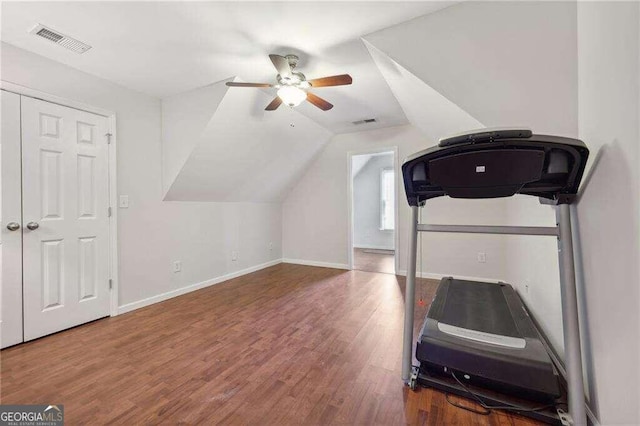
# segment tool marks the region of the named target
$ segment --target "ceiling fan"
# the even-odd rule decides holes
[[[279,84],[227,82],[226,85],[232,87],[273,87],[277,88],[277,96],[264,110],[271,111],[276,110],[283,102],[291,107],[298,106],[304,99],[324,111],[330,110],[334,105],[308,91],[311,88],[347,85],[352,84],[352,79],[350,75],[344,74],[309,80],[300,72],[294,71],[298,62],[299,58],[295,55],[290,54],[285,56],[270,54],[269,56],[278,73],[276,78]]]

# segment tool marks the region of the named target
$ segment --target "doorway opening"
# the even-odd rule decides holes
[[[351,269],[364,271],[396,274],[396,269],[397,187],[397,177],[396,154],[394,149],[387,149],[382,151],[350,154],[350,198],[351,202],[350,261]]]

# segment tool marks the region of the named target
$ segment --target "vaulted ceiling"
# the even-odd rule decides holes
[[[409,121],[423,133],[431,141],[436,141],[445,136],[459,133],[473,129],[485,127],[482,123],[396,62],[383,52],[365,40],[367,47],[395,96],[401,105]]]
[[[367,46],[411,122],[436,140],[451,133],[481,126],[527,126],[539,133],[557,134],[572,137],[577,137],[577,11],[575,2],[465,2],[365,36]]]
[[[162,100],[163,144],[163,176],[166,201],[239,201],[270,202],[281,200],[304,172],[305,168],[315,155],[330,139],[332,133],[294,109],[284,108],[269,113],[259,106],[270,102],[270,96],[258,90],[235,90],[226,86],[224,81]]]
[[[453,3],[436,1],[426,2],[132,2],[2,2],[2,35],[3,41],[141,92],[161,98],[183,92],[236,76],[246,81],[274,82],[276,73],[268,57],[269,53],[285,54],[294,53],[300,56],[299,69],[310,78],[346,73],[353,75],[354,83],[351,87],[323,88],[321,95],[336,106],[326,113],[310,105],[302,105],[296,109],[334,133],[362,130],[351,122],[367,118],[377,118],[378,123],[367,125],[368,129],[407,123],[402,110],[360,40],[362,35],[438,10]],[[81,56],[27,33],[38,22],[93,46]]]
[[[6,2],[2,4],[2,40],[162,100],[163,118],[163,183],[166,200],[231,201],[280,201],[333,134],[364,129],[351,122],[374,116],[378,121],[365,129],[411,123],[432,141],[453,133],[485,126],[528,126],[539,132],[575,136],[577,129],[577,68],[576,5],[571,2],[412,2],[289,2],[285,3],[205,2]],[[299,54],[299,69],[310,78],[345,73],[353,75],[354,85],[315,90],[336,106],[327,113],[305,103],[294,109],[283,107],[272,113],[263,110],[275,95],[272,89],[227,88],[223,82],[231,80],[274,82],[275,72],[267,54]],[[28,30],[39,22],[94,46],[82,56],[28,34]]]

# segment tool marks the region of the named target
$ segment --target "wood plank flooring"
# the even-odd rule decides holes
[[[273,267],[126,314],[98,321],[4,350],[0,354],[1,370],[0,399],[3,404],[64,404],[67,424],[292,424],[462,424],[495,425],[535,424],[528,419],[499,412],[486,416],[478,416],[448,405],[443,394],[427,389],[411,392],[400,381],[400,365],[404,280],[394,275],[280,264]],[[436,282],[420,279],[418,295],[430,302],[436,287]],[[416,309],[417,330],[427,306]]]
[[[372,252],[365,249],[357,248],[353,248],[353,268],[360,271],[388,273],[395,274],[395,259],[393,254],[377,253]]]

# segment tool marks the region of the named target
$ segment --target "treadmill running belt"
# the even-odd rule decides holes
[[[452,280],[447,291],[445,304],[438,321],[442,323],[468,329],[517,338],[523,338],[517,328],[500,285],[490,283],[472,282],[457,280]]]

